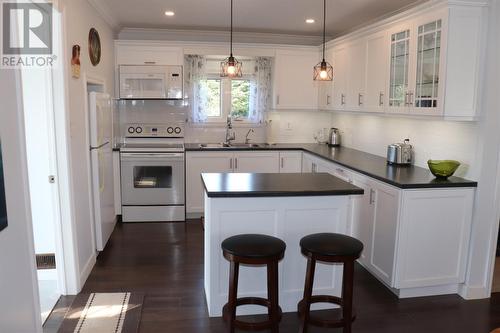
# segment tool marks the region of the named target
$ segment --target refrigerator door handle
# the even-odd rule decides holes
[[[90,151],[99,149],[109,144],[111,142],[107,141],[109,142],[106,142],[96,147],[90,146]]]

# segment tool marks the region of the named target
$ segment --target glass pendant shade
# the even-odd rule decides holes
[[[333,69],[332,65],[331,65],[323,59],[323,60],[314,67],[313,79],[316,81],[332,81],[333,79]]]
[[[231,55],[223,61],[221,63],[221,71],[220,76],[223,77],[242,77],[242,63],[236,59],[235,59],[233,55]]]

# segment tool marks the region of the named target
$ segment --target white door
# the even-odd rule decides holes
[[[353,206],[352,215],[352,236],[363,242],[364,248],[359,261],[369,269],[371,255],[373,226],[374,210],[373,205],[374,193],[367,179],[360,177],[355,177],[353,183],[354,185],[363,189],[365,194],[361,195],[353,196],[352,202]]]
[[[92,183],[96,247],[99,252],[103,250],[114,228],[116,222],[114,204],[114,180],[112,146],[113,129],[112,120],[112,102],[110,96],[107,94],[92,92],[89,95],[89,108],[91,153]]]
[[[334,79],[333,104],[335,109],[344,109],[346,105],[347,100],[351,96],[347,96],[348,72],[349,57],[347,45],[342,45],[335,49],[334,54]]]
[[[302,153],[300,152],[281,152],[279,153],[280,159],[280,173],[301,173],[302,171]]]
[[[221,172],[225,173],[233,171],[233,153],[229,152],[188,152],[186,155],[186,209],[187,213],[203,213],[204,209],[204,190],[201,178],[201,173],[208,173],[212,172],[217,173]]]
[[[386,104],[386,82],[389,71],[387,48],[388,41],[386,31],[374,34],[367,38],[366,78],[366,89],[364,99],[364,110],[370,112],[384,112],[384,107]]]
[[[279,152],[235,152],[234,155],[234,172],[241,173],[279,173]]]
[[[364,105],[365,83],[366,52],[366,39],[361,38],[349,46],[349,62],[348,90],[347,105],[348,109],[354,111],[361,110]]]
[[[313,80],[313,73],[312,68],[319,61],[318,53],[313,51],[278,51],[275,58],[274,81],[274,92],[275,90],[274,105],[274,109],[291,109],[312,110],[317,109],[318,103],[318,89],[317,84]]]
[[[374,205],[374,215],[372,231],[372,246],[370,260],[371,271],[390,286],[393,285],[394,260],[395,256],[400,196],[400,190],[377,182],[372,182],[372,188],[374,192],[372,195],[372,201]]]

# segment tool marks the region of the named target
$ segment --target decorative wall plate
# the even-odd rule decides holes
[[[98,31],[94,28],[91,28],[89,32],[88,42],[89,46],[89,54],[90,60],[93,66],[97,66],[99,64],[101,57],[101,43]]]

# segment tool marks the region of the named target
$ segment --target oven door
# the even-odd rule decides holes
[[[122,205],[149,206],[184,205],[184,153],[121,153],[121,171]]]

